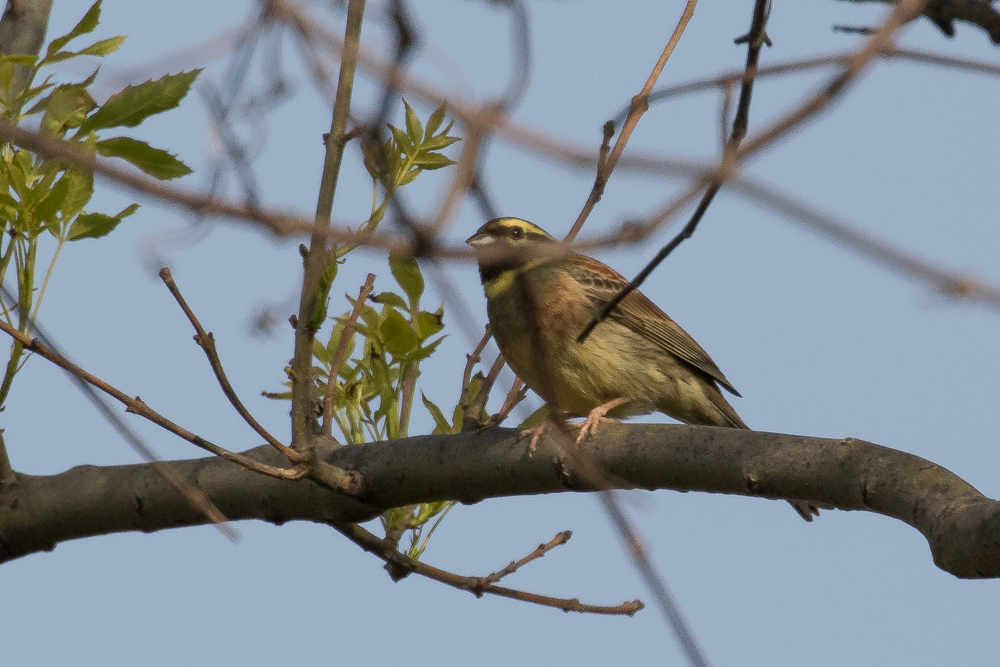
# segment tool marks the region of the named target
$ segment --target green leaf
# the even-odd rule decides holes
[[[380,327],[380,331],[387,350],[397,358],[403,357],[417,348],[419,342],[416,335],[404,317],[396,310],[390,309]]]
[[[407,354],[402,355],[397,359],[402,363],[416,363],[432,355],[435,351],[437,347],[445,337],[442,337],[423,347],[421,347]]]
[[[408,135],[398,128],[390,124],[388,126],[393,135],[396,144],[399,150],[408,155],[414,153],[414,145]],[[389,150],[387,153],[387,161],[390,167],[393,165],[388,158],[398,151]]]
[[[423,130],[419,119],[410,105],[403,99],[405,110],[405,118],[408,136],[414,146],[419,146],[423,138]]]
[[[97,0],[73,29],[67,34],[53,40],[49,45],[44,60],[48,61],[51,56],[61,49],[68,43],[75,38],[93,31],[99,23],[101,8],[101,0]]]
[[[381,318],[377,310],[366,303],[363,307],[358,327],[358,331],[369,338],[373,338],[372,332],[375,332],[374,336],[377,340],[377,331],[381,322]],[[354,305],[356,300],[348,296],[349,302]]]
[[[444,434],[453,432],[452,426],[448,422],[440,408],[426,397],[421,390],[421,397],[423,404],[433,418],[435,423],[435,427],[431,434]]]
[[[415,310],[424,289],[424,281],[416,260],[411,256],[390,255],[389,264],[392,274],[409,299],[411,310]]]
[[[123,126],[136,126],[148,117],[176,107],[186,95],[194,81],[202,70],[198,69],[187,72],[165,76],[154,81],[150,80],[134,86],[129,86],[113,95],[92,115],[80,127],[80,134],[104,128]]]
[[[23,65],[29,67],[34,67],[38,59],[38,56],[33,54],[10,54],[2,56],[6,61],[18,65]]]
[[[315,339],[313,340],[313,356],[328,367],[330,365],[332,357],[332,351],[328,350],[322,343]]]
[[[397,294],[393,292],[383,292],[369,298],[374,302],[390,306],[403,311],[408,311],[408,306],[405,300]]]
[[[53,87],[54,84],[50,83],[47,77],[46,81],[39,85],[28,89],[21,94],[20,99],[22,104],[26,104],[36,97],[40,95],[47,90]],[[44,98],[28,111],[23,114],[23,116],[28,116],[43,110],[45,106],[47,98]]]
[[[548,417],[550,409],[548,405],[543,405],[517,426],[521,429],[531,428],[539,424]]]
[[[71,227],[67,236],[67,241],[74,241],[86,238],[100,238],[112,232],[124,218],[134,213],[139,208],[138,204],[133,204],[114,216],[101,213],[86,213],[78,216]]]
[[[439,150],[451,145],[461,140],[461,138],[448,136],[442,134],[434,137],[428,137],[421,145],[421,149],[424,151],[430,151]]]
[[[87,238],[97,238],[105,236],[115,229],[121,220],[103,213],[88,213],[79,215],[70,229],[67,240],[72,241]]]
[[[456,164],[454,161],[439,153],[429,153],[420,155],[414,162],[415,165],[426,170],[434,170]]]
[[[30,156],[22,149],[16,149],[12,152],[4,155],[4,165],[6,169],[9,185],[14,191],[19,199],[24,199],[27,195],[29,188],[28,177],[31,171],[25,172],[26,168],[30,170],[31,166]]]
[[[93,177],[92,172],[75,169],[67,169],[61,180],[68,181],[68,189],[64,204],[61,208],[64,220],[72,217],[82,210],[90,200],[93,194]]]
[[[35,207],[34,215],[37,221],[54,235],[58,236],[58,227],[56,217],[65,205],[72,181],[65,175],[48,190],[48,195]]]
[[[417,316],[415,323],[415,328],[420,338],[425,339],[439,332],[444,327],[443,320],[443,308],[434,313],[425,311],[421,311]]]
[[[97,105],[93,98],[82,84],[65,84],[55,88],[44,102],[45,111],[41,121],[41,128],[44,133],[62,137],[68,129],[78,126],[85,122],[86,117]]]
[[[191,169],[174,155],[164,150],[152,147],[146,142],[128,137],[121,136],[98,141],[96,145],[97,151],[105,156],[122,158],[146,173],[160,179],[172,179],[192,173]]]
[[[432,114],[429,118],[425,127],[425,135],[428,139],[432,138],[434,134],[444,120],[446,107],[446,104],[441,104]],[[426,144],[426,141],[422,143]]]
[[[401,187],[408,184],[414,180],[421,173],[421,169],[419,167],[415,167],[410,169],[407,173],[398,178],[397,182],[397,186]]]
[[[121,45],[128,37],[123,35],[98,41],[91,45],[77,52],[76,55],[82,55],[105,56],[118,50]]]
[[[316,289],[315,308],[310,326],[314,331],[318,330],[323,323],[327,316],[328,308],[329,294],[339,266],[335,259],[331,259],[324,268],[319,278],[319,281]]]

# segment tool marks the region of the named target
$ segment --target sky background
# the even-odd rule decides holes
[[[406,664],[410,665],[685,664],[671,632],[652,605],[631,619],[574,615],[499,598],[480,599],[415,576],[394,584],[373,558],[327,527],[299,522],[279,527],[243,522],[235,546],[210,527],[102,537],[68,543],[0,567],[0,639],[7,665],[147,665]],[[916,454],[947,467],[993,498],[1000,494],[997,346],[1000,312],[955,302],[740,196],[722,192],[697,231],[642,288],[700,342],[744,396],[733,405],[754,429],[828,437],[856,437]],[[782,502],[692,493],[635,491],[622,498],[713,665],[990,664],[1000,650],[1000,583],[959,580],[935,567],[923,536],[899,521],[864,512],[827,512],[808,525]],[[41,311],[42,321],[78,363],[181,424],[233,450],[260,444],[222,397],[186,322],[154,272],[167,264],[206,328],[214,332],[231,380],[262,424],[285,439],[288,405],[259,398],[260,391],[277,389],[291,353],[291,329],[281,325],[264,338],[251,331],[256,312],[270,307],[281,324],[296,308],[301,266],[296,239],[279,240],[241,224],[197,220],[140,197],[143,207],[106,241],[74,243],[63,252]],[[899,61],[878,63],[831,108],[749,163],[746,172],[897,246],[951,268],[1000,284],[998,83],[995,78]],[[640,89],[680,14],[683,2],[579,2],[529,2],[534,68],[515,121],[582,147],[597,149],[601,126]],[[454,509],[436,533],[423,559],[461,574],[488,574],[568,528],[574,539],[509,579],[510,586],[599,604],[650,598],[596,498],[587,493],[484,501]],[[12,463],[21,472],[52,475],[77,465],[132,463],[139,459],[58,370],[34,358],[18,378],[3,420]],[[412,6],[425,45],[413,71],[456,96],[483,102],[503,91],[513,63],[509,16],[488,2],[429,0]],[[257,124],[237,126],[260,137],[256,166],[264,202],[308,215],[314,208],[329,112],[287,38],[280,54],[293,94]],[[221,34],[257,11],[251,2],[107,0],[97,39],[127,33],[126,45],[102,64],[99,91],[106,97],[132,69]],[[594,178],[496,140],[485,168],[501,213],[531,219],[559,237],[570,229]],[[774,5],[762,64],[852,48],[860,38],[831,31],[834,24],[875,25],[884,8],[814,0]],[[659,81],[669,85],[741,67],[752,2],[702,2]],[[708,160],[718,153],[718,93],[706,92],[655,106],[643,117],[626,150]],[[454,405],[469,341],[457,326],[459,314],[482,327],[486,309],[472,262],[446,268],[466,303],[444,303],[450,336],[421,379],[423,392],[440,404]],[[133,134],[179,154],[195,171],[183,184],[206,186],[215,149],[204,105],[194,92],[179,109],[147,122]],[[611,231],[625,218],[647,214],[685,186],[682,181],[621,173],[615,175],[583,234]],[[981,32],[961,24],[953,40],[922,19],[902,32],[903,45],[998,63],[1000,55]],[[759,82],[751,111],[751,133],[829,77],[828,70]],[[366,218],[372,190],[355,148],[348,152],[333,215],[355,223]],[[379,274],[376,291],[393,287],[382,254],[353,254],[334,284],[331,312],[345,311],[369,269]],[[600,258],[631,277],[674,230],[668,228],[649,245],[597,253]],[[131,420],[165,459],[200,457],[201,451],[141,421]],[[207,64],[202,80],[223,84],[229,57],[160,62],[141,78]],[[451,175],[443,171],[422,176],[408,197],[418,211],[430,211]],[[370,2],[363,34],[364,45],[384,55],[389,44],[381,2]],[[67,32],[90,6],[90,1],[56,0],[48,37]],[[104,182],[94,200],[97,210],[118,211],[136,197]],[[477,208],[465,205],[448,235],[458,242],[484,222]],[[378,84],[362,76],[355,97],[362,118],[371,108]],[[254,60],[247,96],[258,92],[274,50]],[[66,80],[85,77],[93,63],[60,69]],[[417,407],[411,432],[427,432],[432,423]],[[319,12],[340,33],[342,12]],[[433,309],[443,298],[432,290],[425,303]]]

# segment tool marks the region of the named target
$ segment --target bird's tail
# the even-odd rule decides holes
[[[712,387],[715,391],[707,392],[708,397],[722,415],[726,423],[717,425],[750,430],[748,425],[743,421],[719,390]],[[819,516],[819,508],[815,505],[806,501],[792,500],[787,501],[804,520],[808,522],[812,521],[814,516]]]

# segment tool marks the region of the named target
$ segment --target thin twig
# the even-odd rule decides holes
[[[358,319],[374,285],[375,274],[369,273],[365,282],[360,290],[358,298],[341,334],[337,347],[331,360],[331,364],[326,391],[324,395],[323,412],[323,433],[328,436],[332,435],[333,415],[335,404],[337,379],[346,354],[347,345],[354,336]]]
[[[90,384],[72,371],[68,371],[72,380],[99,412],[146,462],[150,464],[193,508],[214,524],[221,533],[234,542],[239,541],[239,533],[229,524],[226,516],[219,510],[205,493],[188,482],[168,463],[162,461],[140,435],[114,411],[108,401]],[[59,351],[58,346],[37,318],[33,324],[34,333],[50,351],[62,358],[67,358]],[[3,297],[0,301],[6,307],[6,301],[15,301],[12,293],[8,290],[6,285],[1,285],[0,290]],[[0,442],[2,442],[2,431],[0,431]],[[12,329],[17,330],[5,322]]]
[[[480,598],[485,593],[563,610],[584,613],[631,616],[644,607],[642,601],[636,600],[612,606],[605,606],[585,604],[574,598],[556,598],[498,586],[486,581],[484,577],[475,577],[459,575],[434,567],[413,559],[397,551],[388,540],[381,539],[356,524],[332,523],[334,528],[364,550],[375,555],[391,566],[396,573],[395,578],[399,579],[410,573],[415,573],[458,589],[468,591]]]
[[[141,416],[187,441],[218,456],[252,471],[281,479],[299,479],[307,473],[305,467],[299,465],[289,469],[267,465],[226,449],[214,444],[178,425],[152,409],[138,397],[133,398],[81,368],[39,341],[24,334],[0,319],[0,330],[22,343],[26,349],[30,350],[125,405],[126,411]]]
[[[292,446],[312,462],[315,458],[312,424],[312,399],[313,387],[312,368],[313,346],[318,325],[313,319],[322,306],[318,301],[320,278],[332,259],[328,244],[327,231],[330,227],[332,207],[345,145],[337,139],[345,133],[349,116],[365,0],[349,0],[343,51],[336,95],[317,204],[314,227],[305,263],[298,315],[296,323],[295,348],[292,364]]]
[[[750,29],[745,36],[737,39],[737,43],[745,41],[748,46],[744,77],[731,133],[724,149],[723,164],[732,162],[746,133],[754,83],[754,77],[749,74],[757,70],[761,47],[768,42],[765,29],[769,13],[770,0],[756,0]],[[606,318],[628,294],[635,290],[670,253],[685,240],[691,237],[724,181],[720,177],[709,184],[698,205],[685,227],[665,246],[656,255],[633,280],[602,308],[601,312],[591,320],[578,337],[577,341],[582,343],[598,324]]]
[[[572,531],[566,530],[557,534],[553,539],[546,543],[540,544],[530,553],[519,560],[513,561],[503,568],[482,578],[484,582],[490,584],[495,583],[503,578],[512,574],[522,567],[533,561],[541,558],[549,551],[568,542],[572,535]]]
[[[213,334],[206,331],[181,294],[168,267],[160,268],[159,275],[197,333],[193,339],[204,351],[212,369],[226,397],[237,412],[251,428],[276,450],[287,457],[294,463],[303,462],[300,454],[282,443],[265,429],[248,411],[239,398],[227,377],[217,350]]]
[[[604,506],[627,548],[648,588],[652,591],[668,623],[673,629],[690,663],[696,667],[708,667],[709,663],[682,614],[667,585],[651,560],[637,532],[618,503],[613,491],[603,491],[600,496]]]
[[[598,168],[593,187],[585,204],[564,241],[571,242],[576,238],[589,215],[603,195],[608,179],[617,165],[631,135],[644,112],[648,109],[648,97],[693,14],[698,0],[688,0],[673,32],[640,92],[632,99],[630,112],[624,123],[614,146],[606,160],[602,160]],[[607,143],[607,133],[609,126],[605,124],[605,141],[603,145]]]
[[[472,352],[467,355],[467,361],[463,373],[463,378],[461,390],[461,395],[464,396],[470,385],[472,377],[472,372],[474,368],[481,360],[482,353],[486,346],[492,338],[492,332],[489,324],[487,323],[484,334]]]
[[[471,418],[478,425],[480,416],[483,412],[494,384],[505,363],[502,354],[498,354],[490,370],[484,378],[479,388],[476,396],[469,406],[466,412],[466,416]]]
[[[442,203],[436,208],[438,212],[435,218],[430,224],[427,231],[431,234],[440,234],[445,228],[458,210],[458,205],[464,197],[475,180],[480,161],[480,151],[483,145],[484,134],[478,124],[470,127],[468,132],[462,143],[462,147],[451,184]],[[499,110],[495,108],[486,108],[483,113],[499,114]]]
[[[528,388],[521,379],[516,377],[499,411],[490,418],[489,425],[494,426],[502,424],[516,406],[522,402],[526,396]]]
[[[703,187],[709,187],[688,224],[665,246],[656,255],[631,282],[616,295],[587,326],[577,339],[582,342],[599,322],[604,320],[628,294],[637,289],[652,272],[681,242],[690,237],[715,194],[724,182],[731,178],[738,164],[798,126],[827,106],[853,81],[875,56],[888,50],[895,32],[907,22],[918,15],[928,0],[901,0],[871,40],[845,63],[840,74],[832,79],[827,85],[796,108],[753,137],[741,148],[737,146],[726,150],[717,170],[711,177],[698,179],[684,194],[645,225],[648,229],[656,227]],[[763,23],[759,36],[755,41],[752,28],[748,41],[750,50],[763,36]],[[757,0],[754,14],[756,23],[759,8],[770,0]],[[737,123],[741,120],[739,110],[734,125],[733,139],[739,138]],[[745,78],[743,88],[752,87],[753,78]],[[741,93],[740,108],[743,109],[743,94]],[[750,62],[750,53],[748,48],[748,66]],[[762,20],[766,21],[766,10]],[[750,105],[748,94],[746,105]]]

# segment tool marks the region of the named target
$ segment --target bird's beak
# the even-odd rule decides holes
[[[495,239],[491,235],[481,232],[476,233],[464,241],[475,248],[487,245],[494,242]]]

